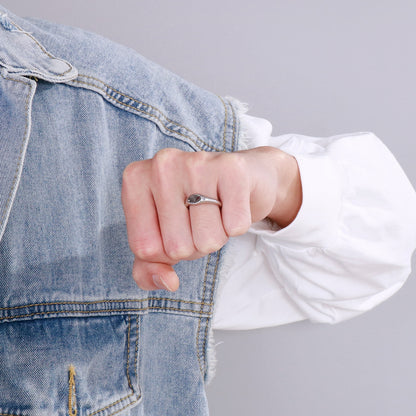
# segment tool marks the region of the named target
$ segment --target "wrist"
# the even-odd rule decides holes
[[[295,157],[287,153],[283,153],[284,156],[278,165],[278,190],[275,203],[268,217],[280,227],[283,228],[289,225],[296,217],[302,204],[302,186],[299,168]]]

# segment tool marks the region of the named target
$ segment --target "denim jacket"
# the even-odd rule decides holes
[[[209,372],[209,341],[218,271],[222,263],[224,249],[198,260],[178,263],[175,267],[182,284],[177,293],[140,291],[131,277],[133,257],[128,246],[125,223],[120,196],[123,169],[132,161],[150,158],[161,148],[173,147],[188,151],[237,151],[239,135],[239,122],[235,107],[230,101],[194,86],[129,49],[82,30],[35,20],[21,19],[0,7],[0,341],[0,414],[10,416],[97,415],[207,415],[208,409],[204,388]]]

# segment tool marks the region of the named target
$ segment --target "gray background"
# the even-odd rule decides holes
[[[222,95],[232,95],[250,104],[250,114],[267,118],[273,123],[275,135],[291,132],[320,136],[357,131],[374,131],[394,154],[412,182],[416,183],[415,151],[416,65],[415,51],[416,29],[416,5],[414,1],[351,0],[347,1],[213,0],[203,2],[194,0],[148,1],[73,0],[66,2],[51,0],[2,0],[4,6],[23,16],[33,16],[85,28],[127,45],[200,86]],[[336,416],[393,415],[407,416],[416,414],[416,337],[414,329],[416,320],[415,285],[414,275],[396,295],[367,314],[333,326],[304,322],[267,329],[239,332],[217,331],[216,342],[223,341],[217,348],[217,376],[208,389],[211,412],[214,416],[233,415]]]

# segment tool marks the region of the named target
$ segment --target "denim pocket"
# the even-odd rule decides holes
[[[138,376],[139,359],[138,355],[140,340],[140,316],[112,315],[113,316],[75,318],[71,317],[33,320],[0,324],[0,414],[13,416],[22,415],[33,416],[70,415],[97,416],[122,415],[124,410],[139,403],[141,398]]]

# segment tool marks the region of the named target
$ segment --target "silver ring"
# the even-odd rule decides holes
[[[222,203],[218,200],[213,198],[207,197],[203,195],[195,193],[188,196],[185,201],[185,206],[188,207],[192,205],[209,204],[214,204],[220,207],[222,206]]]

